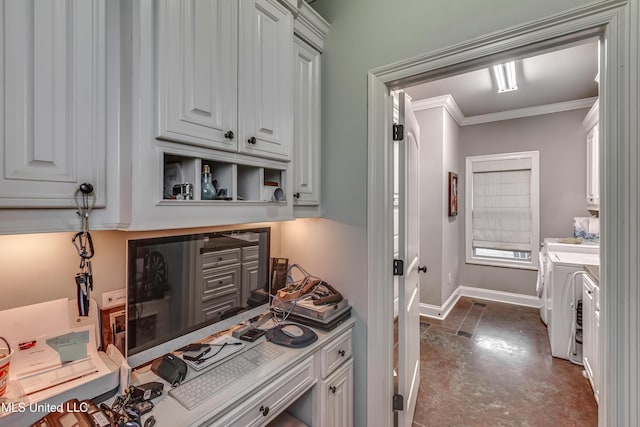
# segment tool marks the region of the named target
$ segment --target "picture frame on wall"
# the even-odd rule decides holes
[[[449,191],[448,204],[448,216],[457,216],[458,212],[458,175],[453,172],[448,172],[448,187]]]

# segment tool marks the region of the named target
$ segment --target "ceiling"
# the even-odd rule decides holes
[[[598,87],[594,79],[598,70],[598,42],[595,38],[565,47],[560,47],[553,51],[523,58],[516,59],[516,69],[518,90],[499,94],[490,68],[485,68],[416,85],[404,89],[414,101],[450,94],[453,98],[465,117],[475,116],[524,108],[570,101],[598,96]]]

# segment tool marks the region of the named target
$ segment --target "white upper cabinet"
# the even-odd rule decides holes
[[[276,1],[262,0],[240,1],[240,12],[238,88],[239,130],[239,151],[247,154],[289,161],[292,130],[293,98],[292,76],[293,28],[293,17],[287,9]]]
[[[75,208],[73,195],[81,183],[90,182],[94,185],[98,208],[105,206],[106,88],[105,64],[106,52],[105,26],[106,20],[105,2],[98,0],[78,0],[74,1],[52,0],[43,1],[22,0],[18,1],[3,1],[0,5],[0,21],[2,29],[0,36],[0,128],[2,132],[2,146],[0,150],[0,208]]]
[[[235,151],[238,146],[235,136],[237,126],[237,38],[238,0],[183,0],[179,1],[163,1],[158,3],[158,137],[212,148]]]
[[[320,201],[320,65],[320,53],[304,42],[296,37],[295,42],[295,92],[294,153],[293,172],[294,178],[294,205],[318,205]]]
[[[600,200],[599,177],[599,103],[597,100],[585,118],[583,123],[587,132],[587,181],[586,185],[587,191],[586,197],[587,209],[591,211],[599,211]]]
[[[294,114],[293,173],[294,216],[299,217],[321,216],[320,204],[321,190],[321,58],[324,46],[324,40],[329,30],[329,24],[304,2],[300,7],[299,12],[294,23],[295,34],[294,43]]]
[[[226,151],[237,151],[250,155],[288,161],[291,142],[292,89],[291,85],[293,17],[291,13],[276,0],[163,0],[158,3],[157,25],[158,43],[158,95],[158,138]]]

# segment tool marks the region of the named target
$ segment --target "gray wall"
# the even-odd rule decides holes
[[[353,313],[357,321],[354,336],[355,371],[354,378],[354,417],[356,426],[375,425],[375,420],[367,420],[366,406],[367,386],[375,387],[377,378],[366,379],[367,324],[369,291],[367,277],[367,72],[374,68],[436,50],[589,3],[585,0],[544,0],[531,2],[500,0],[460,0],[453,2],[402,0],[317,0],[311,5],[332,24],[325,46],[322,69],[322,165],[322,194],[324,219],[297,221],[283,225],[283,251],[339,287],[353,305]]]
[[[445,183],[443,176],[443,121],[444,111],[442,107],[419,111],[415,113],[420,129],[420,264],[428,267],[428,274],[420,274],[420,302],[433,305],[440,306],[442,297],[442,276],[443,272],[442,263],[443,254],[442,247],[443,234],[442,219],[442,213],[446,206],[442,202],[443,198],[442,194]]]
[[[421,129],[420,161],[420,264],[428,266],[428,273],[421,275],[420,299],[421,303],[441,306],[451,295],[458,286],[459,246],[460,225],[463,224],[456,216],[448,217],[448,172],[461,173],[461,163],[459,143],[459,127],[444,108],[439,107],[415,112]]]
[[[464,252],[460,251],[459,242],[460,237],[464,232],[464,217],[458,216],[448,216],[449,193],[448,172],[457,173],[460,181],[464,166],[464,160],[461,154],[460,128],[453,118],[445,111],[444,117],[443,152],[443,173],[444,183],[442,187],[443,191],[443,208],[441,212],[441,221],[443,229],[442,252],[443,260],[441,305],[445,302],[459,286],[459,268],[460,260],[464,259]],[[457,199],[460,201],[461,192]],[[462,205],[459,204],[459,212]]]
[[[572,222],[574,216],[589,216],[586,206],[586,134],[581,123],[589,109],[581,109],[572,111],[462,127],[460,133],[462,157],[523,151],[540,150],[540,238],[549,237],[567,237],[573,234]],[[465,264],[464,259],[465,238],[464,232],[460,234],[460,285],[531,295],[535,295],[536,271]],[[464,223],[464,198],[460,197],[461,214],[459,219]],[[460,177],[461,190],[465,191],[464,170]]]

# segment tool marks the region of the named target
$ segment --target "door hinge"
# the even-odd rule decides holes
[[[404,273],[404,264],[403,260],[398,259],[394,259],[393,262],[393,275],[396,276],[402,276]]]
[[[404,409],[404,400],[403,395],[399,394],[394,394],[392,400],[393,410],[396,411],[403,411]]]
[[[400,124],[393,124],[393,140],[395,141],[399,141],[404,139],[404,126]]]

